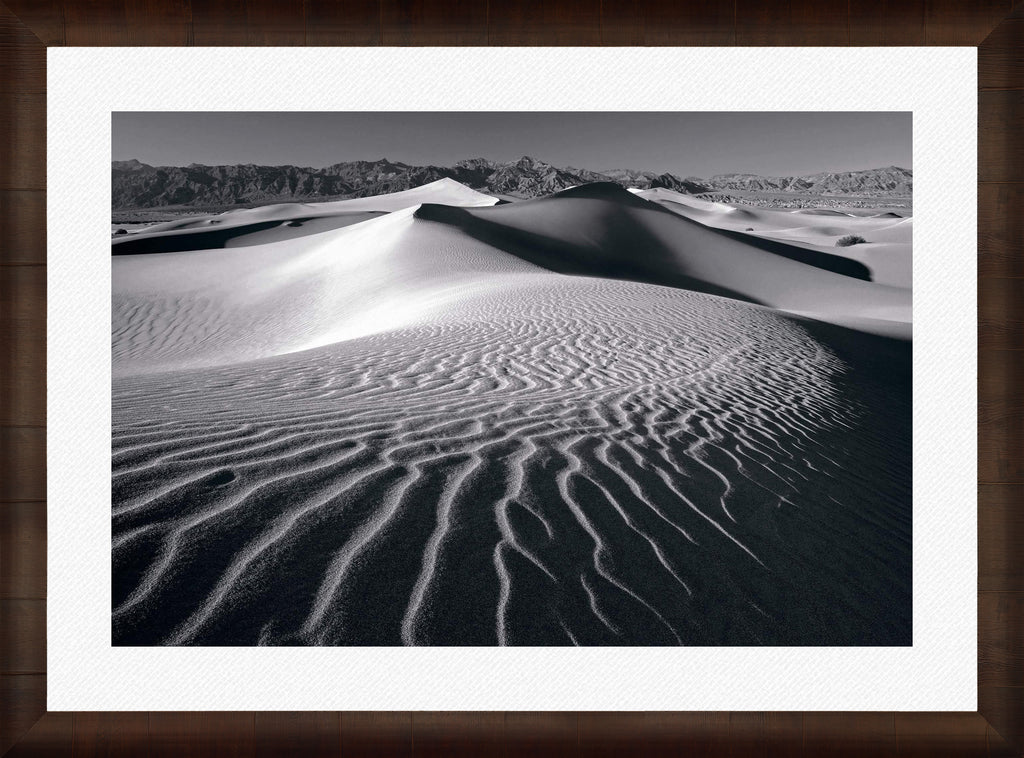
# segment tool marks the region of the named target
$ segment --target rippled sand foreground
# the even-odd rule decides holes
[[[680,271],[696,288],[555,272],[527,260],[503,234],[522,234],[530,203],[477,211],[499,231],[426,207],[332,230],[241,248],[115,257],[113,431],[113,640],[120,645],[905,645],[911,642],[911,481],[909,341],[892,337],[902,291],[785,258],[781,271],[852,291],[848,301],[872,309],[807,317],[808,307],[784,309],[737,277],[737,297],[719,296],[724,284],[689,264],[686,255],[716,254],[686,241],[720,233],[660,208],[651,227],[660,241],[677,228],[685,244]],[[606,219],[610,202],[646,224],[646,200],[599,194],[532,201],[545,212],[562,199]],[[549,257],[563,245],[577,270],[586,245],[560,238],[546,218],[529,229]],[[750,268],[776,266],[775,254],[751,246]],[[598,230],[594,244],[621,255]]]

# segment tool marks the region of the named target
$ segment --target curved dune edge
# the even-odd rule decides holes
[[[872,315],[901,304],[901,292],[780,257],[636,200],[627,203],[586,187],[550,198],[485,209],[412,207],[338,230],[245,248],[116,257],[114,263],[113,516],[113,641],[119,645],[910,645],[910,343],[873,334]],[[636,281],[637,240],[659,253],[639,274],[686,277],[689,288]],[[820,287],[852,300],[822,317]],[[702,291],[698,287],[730,289],[745,300]],[[884,319],[886,330],[910,324]]]
[[[842,213],[816,214],[758,208],[743,208],[705,201],[665,189],[634,191],[638,195],[682,216],[706,225],[748,237],[753,242],[760,240],[779,241],[798,248],[843,257],[865,266],[873,282],[908,289],[912,286],[912,219],[890,211],[861,217]],[[849,233],[866,237],[868,244],[836,248],[836,241]]]
[[[623,278],[702,291],[800,313],[813,313],[822,320],[847,323],[854,319],[909,324],[912,320],[910,291],[850,277],[863,264],[850,260],[845,275],[823,268],[836,265],[808,255],[814,251],[772,241],[749,239],[669,212],[613,184],[593,184],[534,200],[489,208],[455,208],[424,204],[415,216],[449,224],[486,243],[551,270],[581,275]]]
[[[181,252],[273,243],[337,229],[371,219],[378,215],[407,209],[425,202],[432,202],[458,206],[485,206],[497,203],[498,199],[471,189],[453,180],[445,178],[422,186],[390,194],[318,203],[283,203],[229,211],[213,215],[187,218],[153,225],[138,233],[112,240],[112,255]]]

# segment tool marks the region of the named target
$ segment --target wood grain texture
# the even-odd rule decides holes
[[[0,4],[0,83],[0,92],[37,93],[45,92],[46,84],[46,47],[16,15],[4,6]]]
[[[601,0],[601,44],[612,46],[688,46],[731,45],[735,43],[735,4],[703,0],[680,3],[669,0]]]
[[[980,620],[978,632],[979,686],[1011,686],[1024,687],[1024,592],[980,592],[978,602],[978,616]]]
[[[488,44],[494,46],[534,45],[539,46],[578,45],[601,45],[601,0],[564,0],[554,3],[549,0],[506,0],[488,4]]]
[[[736,44],[744,46],[844,46],[850,44],[849,15],[849,2],[845,0],[736,0]]]
[[[306,20],[305,25],[306,44],[313,46],[327,45],[336,46],[376,46],[381,44],[381,4],[379,0],[306,0],[305,5]]]
[[[685,712],[591,713],[580,713],[580,755],[621,756],[639,755],[676,756],[755,756],[762,757],[799,755],[801,751],[803,714],[766,712]]]
[[[638,0],[640,40],[633,42],[627,37],[615,38],[616,31],[621,29],[628,30],[630,26],[626,18],[616,18],[612,11],[620,5],[613,0],[604,0],[602,7],[602,33],[605,37],[604,44],[640,44],[652,46],[687,46],[736,45],[736,4],[714,0],[696,0],[692,2],[681,3],[668,0]]]
[[[987,722],[979,714],[966,712],[896,712],[895,717],[895,726],[897,738],[897,754],[902,758],[933,758],[938,755],[947,758],[973,758],[986,755],[988,750],[987,733]]]
[[[73,746],[72,748],[74,716],[71,712],[49,712],[42,715],[22,737],[5,758],[48,758],[56,756],[73,756]],[[73,758],[80,758],[76,752]]]
[[[645,33],[652,0],[600,0],[600,44],[608,46],[639,46],[652,44],[645,41]],[[658,0],[653,0],[653,4],[659,5]],[[693,4],[700,4],[698,0]]]
[[[4,461],[4,474],[0,481],[0,501],[32,501],[45,499],[45,429],[33,427],[0,427],[0,460]]]
[[[254,729],[255,758],[272,758],[289,754],[313,757],[327,756],[338,757],[341,753],[341,740],[340,717],[339,712],[260,712],[255,714]]]
[[[558,756],[562,758],[575,758],[580,755],[578,742],[579,714],[572,712],[505,712],[504,717],[504,748],[501,754],[506,758],[513,758],[517,756]]]
[[[4,755],[32,726],[45,713],[46,703],[46,675],[0,675],[0,755]],[[5,626],[9,621],[4,619]]]
[[[978,693],[979,716],[984,718],[999,735],[1014,748],[1016,757],[1021,756],[1024,743],[1024,687],[1002,687],[980,686]]]
[[[44,674],[46,670],[46,603],[44,599],[23,599],[8,598],[0,600],[0,616],[6,620],[0,628],[0,674]]]
[[[305,44],[305,4],[301,2],[280,2],[280,0],[246,0],[247,44],[258,46],[300,46]]]
[[[978,235],[979,277],[1015,277],[1024,278],[1024,183],[1016,184],[980,184],[978,192]]]
[[[254,758],[254,713],[250,712],[153,712],[149,713],[150,758],[190,758],[194,756],[217,756],[221,758]]]
[[[989,724],[986,732],[987,738],[988,758],[1021,758],[1021,752],[1004,740],[1000,734]]]
[[[487,4],[471,0],[381,0],[382,44],[390,46],[427,46],[431,45],[458,46],[482,46],[487,44]]]
[[[895,714],[891,712],[815,712],[803,714],[803,752],[807,755],[827,755],[831,758],[868,758],[872,756],[891,756],[896,754],[897,742]],[[844,740],[837,742],[834,737],[839,734],[848,735]]]
[[[45,424],[45,382],[40,380],[45,374],[45,319],[46,285],[45,268],[37,266],[8,266],[0,270],[0,381],[0,397],[5,399],[0,405],[0,425],[40,426]]]
[[[1012,6],[1011,0],[927,0],[925,22],[925,45],[976,46],[980,44],[997,24],[1010,13]]]
[[[73,758],[135,758],[140,755],[149,755],[149,714],[145,712],[75,712],[74,717],[73,750]]]
[[[748,755],[769,758],[792,755],[802,748],[804,724],[808,714],[779,712],[718,712],[699,714],[698,730],[693,737],[687,737],[688,742],[696,741],[696,748],[706,744],[709,754],[717,756],[739,756]]]
[[[124,0],[127,44],[133,46],[187,46],[193,44],[192,31],[192,0]],[[204,0],[196,0],[199,4]]]
[[[1020,127],[1024,120],[1024,90],[989,90],[979,92],[979,130],[978,134],[979,154],[978,161],[980,182],[1024,182],[1024,140],[1020,139]]]
[[[1019,379],[1024,368],[1024,350],[989,350],[979,353],[978,412],[978,477],[980,482],[1024,482],[1024,457],[1019,453],[1024,442],[1024,385]]]
[[[70,46],[121,46],[129,44],[125,0],[69,0],[63,3],[65,22],[65,43]]]
[[[0,261],[0,265],[23,264],[44,264],[46,259],[46,192],[34,190],[0,190]]]
[[[0,503],[0,598],[46,598],[46,508],[43,502],[16,502],[12,503]]]
[[[640,755],[658,758],[682,752],[683,728],[679,722],[689,714],[634,712],[580,712],[579,717],[579,755],[597,758],[624,758],[630,755]]]
[[[978,512],[979,549],[978,554],[978,592],[1024,591],[1024,566],[1019,558],[1019,546],[1024,543],[1024,484],[980,484],[979,489]]]
[[[979,85],[982,89],[995,88],[1020,88],[1024,79],[1024,18],[1008,18],[1003,21],[987,36],[978,50],[978,75]]]
[[[979,349],[1015,350],[1024,349],[1024,279],[1014,278],[981,278],[978,283]]]
[[[65,27],[63,5],[62,0],[3,0],[3,4],[24,24],[44,46],[61,46],[65,44]]]
[[[0,92],[0,190],[11,189],[45,189],[46,123],[46,95],[41,93]]]
[[[802,749],[802,739],[803,721],[807,714],[795,712],[765,712],[766,749],[764,758],[781,758],[799,753]],[[837,735],[839,741],[847,737],[844,735]]]
[[[365,758],[407,758],[413,755],[413,738],[411,713],[405,712],[358,712],[351,711],[341,713],[342,756],[365,756]]]
[[[412,740],[414,748],[413,755],[417,758],[439,758],[488,755],[499,755],[502,751],[504,716],[503,712],[413,712],[412,717]]]
[[[248,18],[246,0],[203,0],[194,4],[192,8],[193,38],[195,46],[233,46],[251,44],[248,32]]]
[[[926,0],[850,0],[850,44],[858,46],[916,46],[925,44],[925,16]]]

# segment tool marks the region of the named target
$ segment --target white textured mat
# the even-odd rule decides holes
[[[48,52],[48,237],[49,241],[48,390],[48,709],[55,710],[569,709],[574,710],[976,710],[976,52],[975,48],[505,49],[314,49],[51,48]],[[907,110],[914,112],[914,313],[915,335],[914,434],[914,646],[910,648],[527,648],[113,648],[111,638],[110,404],[110,113],[119,110]]]

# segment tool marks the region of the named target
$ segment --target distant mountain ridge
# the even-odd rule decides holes
[[[707,179],[624,169],[600,172],[572,167],[559,168],[526,155],[516,161],[498,162],[482,158],[463,159],[451,166],[416,166],[388,160],[342,162],[321,168],[246,164],[215,166],[192,164],[184,167],[152,166],[133,160],[112,162],[112,208],[117,209],[153,208],[167,206],[227,206],[362,197],[408,190],[446,177],[487,193],[525,198],[551,194],[580,184],[609,181],[638,189],[663,188],[694,195],[712,192],[777,192],[829,196],[902,197],[912,195],[912,171],[893,166],[852,172],[828,172],[805,176],[769,177],[750,174],[720,174]]]
[[[894,166],[862,171],[838,172],[825,172],[803,176],[769,177],[750,174],[721,174],[712,177],[707,183],[716,190],[731,190],[773,192],[785,192],[830,195],[908,196],[912,194],[913,178],[912,171]]]

